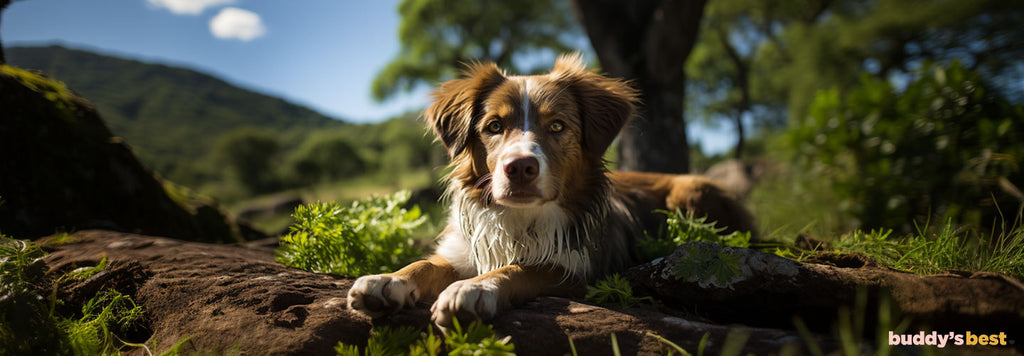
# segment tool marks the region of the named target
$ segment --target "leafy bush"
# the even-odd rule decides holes
[[[1003,197],[1004,208],[1020,204],[1003,192],[1024,185],[1024,175],[1019,165],[1024,155],[1024,105],[1013,105],[990,91],[979,75],[954,62],[946,68],[930,63],[923,64],[916,77],[901,91],[888,81],[863,75],[860,86],[844,94],[835,89],[819,92],[809,111],[807,120],[790,128],[788,142],[796,150],[802,166],[820,179],[832,181],[844,213],[858,219],[862,228],[891,228],[903,232],[912,232],[912,221],[925,221],[932,215],[951,217],[961,224],[987,225],[997,213],[991,196]]]
[[[354,202],[348,208],[333,202],[321,202],[300,206],[293,215],[296,223],[290,228],[291,232],[282,238],[276,256],[279,261],[289,266],[313,272],[355,276],[393,271],[406,265],[423,253],[410,236],[413,230],[426,220],[417,205],[408,210],[402,207],[411,195],[407,190],[388,196],[377,196]]]

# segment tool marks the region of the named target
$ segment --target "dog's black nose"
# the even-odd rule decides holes
[[[517,158],[505,164],[504,170],[509,180],[515,183],[528,183],[535,179],[539,174],[539,161],[534,157],[530,156]]]

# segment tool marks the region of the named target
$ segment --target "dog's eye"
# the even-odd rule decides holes
[[[555,121],[549,126],[549,130],[556,133],[564,130],[564,124],[560,121]]]
[[[493,134],[497,134],[501,132],[503,128],[502,124],[498,121],[494,120],[496,121],[492,121],[487,124],[487,130]]]

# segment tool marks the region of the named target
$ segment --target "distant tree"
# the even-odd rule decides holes
[[[238,129],[222,136],[215,148],[215,154],[219,156],[219,161],[223,163],[229,175],[253,193],[262,193],[274,189],[277,182],[276,172],[272,168],[272,160],[275,156],[279,147],[278,141],[273,135],[266,131],[255,129]]]
[[[383,100],[400,91],[409,91],[419,84],[433,85],[440,81],[455,78],[465,63],[475,60],[488,60],[517,73],[531,73],[551,64],[519,61],[517,56],[551,51],[555,53],[571,51],[571,34],[577,30],[565,2],[556,0],[490,1],[461,0],[403,0],[398,9],[402,22],[399,29],[400,52],[376,77],[371,88],[375,99]]]
[[[1024,86],[1018,85],[1024,78],[1024,32],[1017,29],[1024,18],[1024,3],[988,0],[976,1],[886,0],[864,2],[855,0],[716,0],[710,4],[702,27],[700,41],[686,66],[698,94],[689,97],[696,110],[713,119],[720,118],[735,122],[745,113],[761,126],[776,127],[785,123],[781,118],[799,122],[806,118],[807,110],[817,91],[834,87],[845,91],[860,84],[860,74],[863,70],[880,79],[909,77],[927,59],[949,64],[954,59],[993,82],[994,89],[1003,91],[1013,100],[1024,100]]]
[[[697,39],[705,4],[705,0],[645,0],[625,1],[603,0],[574,0],[577,12],[604,70],[612,76],[630,79],[641,92],[643,104],[638,119],[624,130],[620,137],[619,150],[619,168],[626,170],[672,172],[682,173],[689,171],[689,148],[685,121],[683,116],[686,81],[683,65]]]
[[[2,25],[3,12],[14,0],[0,0],[0,25]],[[0,40],[0,65],[1,65],[6,63],[5,54],[4,55],[2,40]]]
[[[779,29],[792,22],[812,23],[825,12],[829,0],[783,1],[718,0],[708,3],[698,41],[686,63],[686,71],[689,86],[687,101],[691,112],[702,116],[707,122],[730,121],[735,128],[737,139],[733,152],[734,158],[740,158],[745,150],[747,134],[745,120],[750,120],[758,127],[778,127],[784,124],[784,101],[778,90],[772,90],[767,79],[777,79],[766,73],[761,73],[755,65],[763,54],[758,51],[765,43],[780,43]]]
[[[351,177],[365,173],[367,164],[347,138],[336,135],[321,135],[312,137],[300,146],[293,155],[290,164],[295,176],[294,181],[301,185],[306,185]]]

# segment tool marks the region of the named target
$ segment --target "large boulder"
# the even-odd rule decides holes
[[[35,238],[59,232],[91,228],[101,228],[204,241],[240,241],[242,233],[221,209],[209,202],[201,202],[190,198],[186,190],[159,179],[138,161],[128,145],[110,132],[95,109],[86,101],[72,93],[64,84],[31,72],[0,64],[0,232],[21,238]]]
[[[973,327],[980,318],[991,318],[990,326],[979,325],[979,330],[961,326],[948,331],[980,331],[1000,328],[1009,334],[1024,324],[1020,302],[1022,291],[1009,279],[981,277],[922,277],[886,270],[876,266],[845,267],[793,262],[750,250],[728,251],[742,256],[741,274],[714,282],[701,276],[678,278],[667,270],[674,258],[696,250],[685,245],[674,256],[634,268],[630,273],[632,283],[659,298],[659,302],[629,309],[611,309],[564,298],[544,297],[500,314],[492,322],[499,336],[510,336],[519,355],[567,355],[571,338],[579,355],[612,355],[611,335],[615,334],[622,354],[659,355],[669,350],[655,335],[668,339],[691,352],[697,351],[701,338],[709,333],[706,354],[718,354],[730,333],[749,336],[743,344],[743,353],[777,354],[785,347],[805,349],[809,343],[829,352],[840,345],[826,337],[815,336],[811,339],[793,331],[789,314],[813,316],[808,310],[835,318],[836,312],[843,305],[849,305],[858,286],[892,286],[894,304],[906,307],[915,316],[941,316],[929,320],[966,320]],[[64,285],[58,296],[71,306],[80,304],[90,295],[110,287],[128,294],[145,308],[148,335],[136,335],[161,352],[188,336],[180,352],[224,352],[234,348],[244,354],[262,355],[332,354],[338,341],[363,346],[376,325],[408,325],[426,329],[430,324],[426,305],[404,311],[376,321],[345,309],[347,290],[352,285],[353,278],[305,272],[281,265],[272,258],[273,248],[251,244],[252,247],[207,244],[99,230],[73,233],[71,242],[51,247],[55,250],[44,258],[52,273],[59,274],[82,266],[92,266],[106,256],[110,262],[108,269],[85,281]],[[965,287],[939,290],[932,287],[948,279]],[[830,334],[830,326],[811,326],[815,333]],[[699,248],[719,248],[707,244]],[[996,351],[1014,352],[1004,347]]]
[[[813,328],[826,330],[836,320],[839,307],[856,305],[858,292],[865,294],[868,304],[864,307],[869,329],[878,324],[877,315],[883,311],[897,324],[902,316],[910,319],[917,330],[970,331],[974,333],[1024,335],[1024,284],[1014,278],[994,273],[970,273],[921,276],[892,270],[855,255],[819,255],[816,263],[801,263],[774,255],[743,248],[723,247],[711,242],[692,242],[679,247],[670,255],[631,269],[626,275],[638,292],[653,296],[671,305],[699,307],[701,314],[720,322],[745,324],[763,327],[785,327],[791,325],[791,316],[798,316]],[[893,308],[886,310],[875,301],[886,298]],[[723,272],[725,264],[730,264],[736,269]]]
[[[63,273],[82,266],[92,266],[106,256],[110,261],[108,269],[88,280],[64,286],[59,295],[70,305],[81,304],[92,294],[110,288],[129,294],[145,309],[147,324],[143,329],[152,331],[148,344],[158,345],[154,351],[161,352],[187,337],[182,353],[238,350],[245,354],[276,355],[331,354],[338,342],[364,346],[374,325],[408,325],[424,329],[431,324],[426,306],[401,312],[383,319],[371,320],[346,308],[347,291],[354,279],[345,277],[305,272],[284,266],[274,260],[270,249],[199,243],[99,230],[73,233],[72,242],[57,246],[45,259],[53,273]],[[569,352],[571,337],[580,355],[607,355],[612,353],[610,334],[614,333],[624,354],[664,354],[668,348],[651,334],[662,336],[689,350],[695,350],[704,333],[710,333],[709,350],[719,350],[722,341],[735,328],[686,318],[679,314],[651,307],[614,310],[562,298],[544,297],[498,316],[492,323],[499,334],[511,336],[519,355],[563,355]],[[777,352],[787,343],[799,347],[803,341],[795,332],[763,328],[738,328],[751,335],[745,350],[759,353]]]

